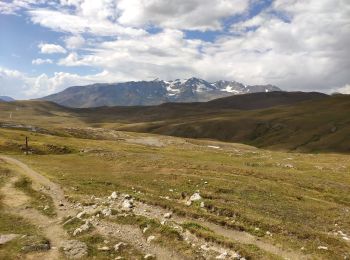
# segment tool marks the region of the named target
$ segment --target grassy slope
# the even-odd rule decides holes
[[[69,145],[76,151],[89,148],[93,152],[85,153],[74,153],[62,155],[33,155],[25,158],[20,151],[10,151],[35,169],[63,185],[70,196],[77,198],[81,195],[105,196],[115,190],[126,192],[141,191],[141,195],[134,192],[135,196],[152,203],[170,208],[179,213],[204,218],[258,235],[265,236],[266,231],[272,232],[271,240],[294,248],[298,250],[303,246],[308,253],[334,259],[345,255],[350,249],[349,244],[339,236],[335,236],[332,232],[340,230],[350,235],[350,165],[349,156],[336,154],[322,154],[316,155],[308,154],[273,152],[265,151],[241,145],[218,143],[226,150],[217,150],[206,147],[211,142],[189,140],[185,145],[170,145],[162,148],[158,148],[126,143],[122,141],[87,140],[73,138],[49,136],[38,134],[30,134],[30,138],[38,147],[53,143],[57,145]],[[205,199],[207,210],[203,212],[198,205],[189,208],[180,201],[181,191],[191,194],[198,189]],[[0,130],[0,144],[9,138],[20,140],[25,133],[21,131]],[[327,246],[330,251],[321,251],[316,248],[321,245]],[[170,202],[159,197],[169,196],[174,201]],[[6,148],[2,147],[0,153],[7,153]],[[290,163],[294,167],[288,169]]]
[[[273,149],[313,152],[337,152],[350,153],[350,144],[350,96],[318,97],[314,100],[301,102],[293,105],[251,110],[254,106],[254,100],[248,100],[246,104],[238,99],[224,99],[206,103],[182,104],[169,104],[153,107],[126,107],[83,109],[69,109],[51,103],[40,101],[32,101],[8,103],[0,103],[0,112],[1,122],[20,122],[32,125],[38,125],[55,132],[63,133],[56,128],[67,127],[80,127],[89,126],[110,128],[128,131],[145,132],[176,136],[195,138],[205,138],[244,143],[258,147]],[[271,98],[271,102],[276,105],[286,101],[286,96],[279,99]],[[226,109],[233,101],[232,105],[249,110]],[[300,101],[300,97],[292,97],[293,102]],[[255,106],[261,107],[266,106],[264,101]]]

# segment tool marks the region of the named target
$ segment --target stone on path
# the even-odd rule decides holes
[[[76,240],[67,240],[69,241],[65,241],[62,243],[62,247],[63,251],[68,258],[73,259],[78,259],[83,257],[87,255],[88,251],[88,248],[86,244],[80,241]]]
[[[0,235],[0,245],[3,245],[15,239],[20,235],[16,234],[3,234],[5,235]]]

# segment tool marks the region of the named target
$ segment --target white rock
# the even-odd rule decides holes
[[[110,251],[110,248],[106,246],[98,248],[99,251]]]
[[[144,259],[149,259],[155,257],[151,254],[148,254],[144,256]]]
[[[125,194],[123,195],[124,199],[131,199],[131,196],[129,194]]]
[[[127,199],[123,201],[122,206],[124,209],[129,209],[133,208],[133,202],[134,201],[130,200]]]
[[[169,213],[166,213],[164,214],[164,218],[170,219],[172,217],[172,213],[170,211]]]
[[[192,202],[193,201],[189,200],[185,202],[186,207],[187,206],[191,206]]]
[[[216,259],[227,259],[225,258],[229,255],[228,254],[227,252],[223,252],[223,253],[216,257]]]
[[[328,247],[324,246],[318,246],[318,249],[323,250],[328,250]]]
[[[117,199],[117,194],[114,190],[114,193],[113,191],[111,195],[110,198],[114,200]]]
[[[91,224],[89,221],[85,221],[87,222],[81,226],[75,230],[74,229],[73,236],[75,236],[85,231],[89,230],[92,225]]]
[[[122,248],[120,247],[124,247],[128,245],[127,244],[123,242],[120,242],[114,246],[114,250],[117,252]]]
[[[83,211],[79,213],[78,213],[76,217],[79,219],[81,219],[86,213],[87,212]]]
[[[209,251],[210,249],[205,243],[203,246],[202,244],[200,248],[205,251]]]
[[[191,202],[201,200],[202,198],[198,192],[194,193],[190,198],[190,201],[193,201]]]
[[[152,235],[148,237],[147,240],[148,243],[152,242],[155,238],[156,237]]]
[[[2,245],[6,244],[6,243],[11,241],[17,238],[20,235],[14,234],[7,234],[3,235],[0,235],[0,245]]]
[[[201,208],[205,208],[205,203],[203,202],[201,202],[200,205]]]
[[[103,209],[101,213],[105,216],[107,217],[112,215],[112,210],[110,208],[107,208]]]
[[[142,232],[145,233],[146,233],[149,228],[150,227],[145,227]]]

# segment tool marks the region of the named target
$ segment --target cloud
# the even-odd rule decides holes
[[[338,88],[333,92],[336,92],[344,94],[350,94],[350,84],[347,84],[342,87]]]
[[[346,86],[350,81],[350,51],[348,47],[350,40],[350,2],[342,0],[278,0],[272,1],[271,6],[252,16],[248,15],[258,1],[252,0],[186,0],[173,1],[167,0],[61,0],[53,5],[44,6],[33,4],[17,5],[16,8],[26,8],[31,22],[41,26],[64,34],[59,40],[63,40],[66,45],[44,44],[40,47],[42,53],[61,53],[65,56],[58,61],[58,65],[66,67],[63,71],[68,71],[73,67],[89,67],[104,73],[85,76],[69,73],[58,72],[51,76],[29,77],[30,82],[37,86],[30,95],[40,95],[38,89],[46,93],[76,84],[160,78],[169,79],[197,76],[211,81],[219,79],[236,80],[248,84],[274,84],[286,90],[331,91],[336,86]],[[188,38],[206,34],[213,36],[211,41]]]
[[[119,0],[117,6],[117,8],[122,12],[118,20],[121,24],[130,26],[143,27],[147,25],[152,25],[157,27],[178,29],[195,30],[199,30],[203,31],[208,30],[218,30],[222,28],[222,20],[233,15],[242,13],[248,9],[248,0],[180,0],[176,1],[168,0]]]
[[[62,53],[66,53],[66,51],[62,46],[54,44],[42,43],[38,45],[39,48],[41,53],[47,54]]]
[[[95,19],[95,16],[83,16],[80,12],[69,13],[61,11],[54,10],[42,8],[28,11],[31,17],[31,21],[35,24],[38,24],[44,27],[57,31],[66,33],[77,34],[87,33],[96,36],[110,36],[125,35],[136,36],[146,34],[146,31],[142,29],[137,29],[129,27],[125,27],[113,22],[108,19]]]
[[[65,39],[66,48],[71,49],[77,49],[82,47],[85,43],[85,39],[80,35],[73,35],[75,36],[70,36],[66,38]]]
[[[55,93],[64,89],[68,86],[91,84],[95,82],[113,82],[127,79],[121,77],[118,73],[114,74],[107,71],[91,75],[83,76],[76,74],[61,72],[57,72],[50,76],[44,73],[38,76],[31,76],[16,70],[12,70],[0,67],[0,95],[7,95],[17,99],[21,99],[36,98]]]
[[[39,59],[32,60],[32,64],[35,65],[50,64],[51,64],[54,62],[50,59],[45,59],[37,58]]]

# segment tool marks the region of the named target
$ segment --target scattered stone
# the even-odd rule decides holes
[[[98,248],[99,251],[110,251],[110,248],[107,246],[102,247]]]
[[[43,208],[44,211],[49,210],[50,207],[48,205],[44,205],[46,206]]]
[[[190,200],[189,200],[185,202],[186,207],[187,206],[191,206],[192,205],[192,201]]]
[[[152,235],[147,238],[147,242],[150,243],[155,239],[155,236]]]
[[[101,214],[107,217],[112,215],[112,210],[110,208],[107,208],[103,209],[101,213],[103,213]]]
[[[85,214],[86,216],[86,211],[81,211],[83,212],[78,213],[76,217],[79,219],[81,219]]]
[[[318,249],[321,250],[328,250],[328,247],[324,246],[318,246]]]
[[[190,198],[190,201],[193,201],[191,202],[201,200],[202,198],[198,192],[194,193]]]
[[[47,240],[43,240],[41,239],[39,240],[34,237],[33,238],[34,242],[30,242],[32,243],[21,248],[21,250],[25,252],[42,251],[46,251],[50,250],[51,246],[50,247],[50,242]]]
[[[146,233],[149,228],[150,227],[145,227],[142,232],[145,233]]]
[[[169,213],[166,213],[164,214],[164,218],[170,219],[172,217],[172,213],[170,211]]]
[[[223,253],[216,257],[216,259],[227,259],[225,258],[229,255],[228,254],[227,252],[223,252]]]
[[[64,205],[62,201],[60,201],[59,204],[60,207],[63,207]]]
[[[202,244],[200,248],[205,251],[209,251],[210,249],[205,243],[203,246]]]
[[[115,191],[113,192],[112,193],[109,198],[114,200],[118,198],[116,197],[118,197],[116,192]]]
[[[127,194],[125,194],[123,195],[124,199],[128,199],[127,200],[131,199],[131,195]]]
[[[88,248],[86,244],[77,240],[69,240],[63,242],[61,248],[62,246],[63,251],[68,258],[77,259],[81,258],[87,255],[88,251]]]
[[[120,242],[114,246],[114,250],[117,252],[119,252],[119,251],[122,247],[126,247],[127,245],[127,244],[123,242]]]
[[[6,234],[4,235],[0,235],[0,245],[3,245],[17,238],[20,235],[14,234]]]
[[[134,207],[133,202],[133,200],[131,199],[125,199],[122,204],[122,207],[125,209],[132,209]]]
[[[151,254],[148,254],[144,256],[144,259],[151,259],[155,257]]]
[[[271,236],[272,236],[272,233],[268,231],[266,231],[266,235]]]
[[[200,205],[201,208],[205,208],[205,203],[203,202],[201,202]]]
[[[295,167],[291,164],[285,164],[284,167],[286,168],[290,168],[290,169]]]
[[[84,224],[75,230],[74,229],[73,236],[75,236],[85,231],[88,231],[92,225],[90,222],[91,221],[86,221],[85,224]]]

